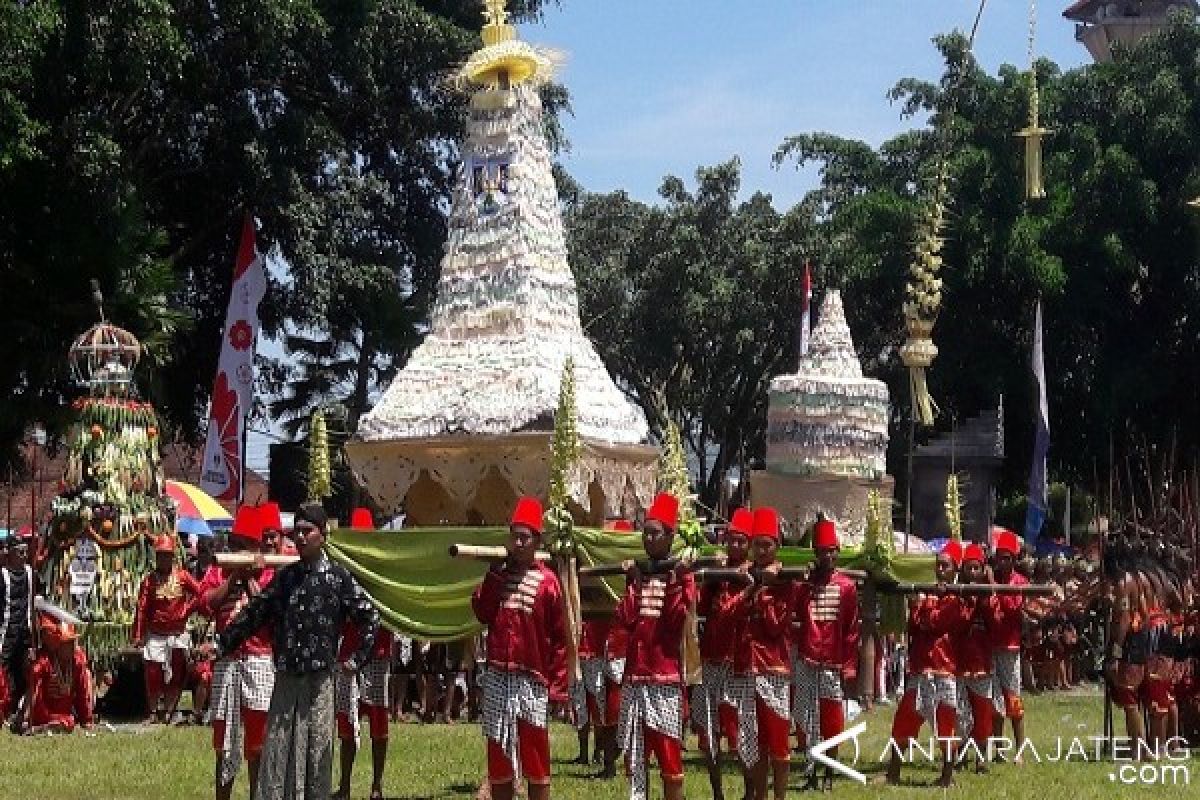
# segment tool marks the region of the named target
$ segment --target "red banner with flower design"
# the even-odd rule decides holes
[[[254,355],[259,327],[258,306],[266,291],[266,278],[262,256],[255,246],[255,225],[253,217],[247,214],[237,255],[218,368],[211,401],[200,485],[203,490],[219,500],[233,502],[240,499],[243,480],[243,432],[253,399]]]

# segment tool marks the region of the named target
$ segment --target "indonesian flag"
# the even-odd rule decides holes
[[[810,310],[812,295],[812,286],[810,264],[806,259],[802,288],[802,312],[797,344],[798,356],[802,357],[808,354],[811,322]]]
[[[258,306],[266,291],[266,279],[262,257],[255,247],[255,225],[253,216],[246,214],[237,255],[216,378],[212,395],[200,485],[203,490],[219,500],[232,502],[240,500],[243,477],[243,433],[253,398],[254,354],[259,327]]]

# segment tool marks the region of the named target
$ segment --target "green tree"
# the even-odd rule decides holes
[[[697,470],[701,501],[712,505],[729,470],[762,453],[768,381],[792,364],[807,230],[801,215],[780,215],[761,192],[739,203],[740,166],[737,160],[697,171],[694,193],[679,178],[667,177],[660,190],[664,205],[655,208],[632,200],[624,193],[582,194],[568,206],[566,221],[571,262],[576,273],[585,327],[619,384],[644,411],[659,440],[673,419]]]
[[[368,383],[403,358],[428,304],[445,233],[444,214],[462,122],[463,97],[446,78],[477,44],[481,6],[474,0],[97,0],[83,4],[31,0],[6,4],[0,14],[0,294],[7,304],[0,370],[0,453],[12,453],[14,438],[29,420],[54,419],[69,389],[60,357],[73,337],[92,320],[87,280],[99,279],[117,320],[160,348],[149,383],[159,407],[187,434],[195,433],[211,388],[242,213],[249,208],[262,220],[258,246],[272,257],[272,287],[262,310],[265,332],[329,339],[339,354],[352,341],[363,349]],[[524,18],[537,14],[541,0],[511,4]],[[178,316],[164,310],[187,311],[192,327],[181,336]],[[399,321],[398,330],[375,327]]]

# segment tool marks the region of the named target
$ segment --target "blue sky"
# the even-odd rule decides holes
[[[654,201],[663,176],[674,173],[690,182],[696,168],[740,156],[744,172],[744,192],[767,191],[780,209],[791,205],[818,180],[815,170],[773,169],[769,159],[788,134],[820,130],[879,143],[910,125],[886,99],[886,93],[899,77],[938,78],[943,67],[930,38],[955,28],[970,29],[979,0],[702,0],[563,0],[547,5],[542,23],[520,26],[523,39],[566,51],[568,59],[560,77],[571,93],[574,115],[564,119],[573,150],[562,159],[568,171],[590,191],[624,189],[639,200]],[[1025,0],[989,0],[976,39],[976,55],[991,73],[1004,63],[1027,65],[1029,3]],[[1088,62],[1086,50],[1074,40],[1074,25],[1060,16],[1068,0],[1038,3],[1037,50],[1067,68]]]
[[[591,191],[624,189],[636,198],[653,203],[663,177],[673,173],[691,183],[695,169],[739,156],[743,165],[743,195],[761,190],[771,194],[778,209],[788,208],[819,180],[815,169],[772,168],[771,155],[789,134],[821,130],[878,144],[910,125],[887,100],[886,92],[902,76],[937,80],[943,66],[930,38],[955,28],[970,29],[979,0],[597,0],[562,0],[558,6],[549,2],[542,22],[520,26],[524,40],[565,51],[568,58],[559,77],[570,90],[574,114],[563,119],[573,149],[561,159],[571,174]],[[991,73],[1004,63],[1027,64],[1029,3],[1024,0],[989,0],[977,36],[976,55]],[[1074,25],[1060,17],[1069,0],[1038,4],[1037,51],[1066,69],[1089,61],[1085,48],[1074,41]],[[266,473],[268,437],[251,433],[247,464]],[[259,351],[276,356],[278,344],[263,342]]]

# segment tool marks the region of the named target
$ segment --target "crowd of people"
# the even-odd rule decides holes
[[[799,576],[781,568],[779,518],[771,508],[737,509],[721,539],[723,568],[709,575],[672,556],[678,518],[677,501],[664,493],[647,510],[641,535],[646,558],[623,563],[627,586],[611,619],[585,621],[578,643],[578,677],[569,679],[563,590],[554,571],[538,560],[543,510],[534,498],[521,498],[511,518],[506,559],[491,566],[471,601],[484,633],[459,643],[428,643],[391,635],[351,574],[324,555],[327,518],[319,505],[303,506],[287,532],[274,504],[242,508],[220,549],[249,555],[240,567],[220,567],[214,540],[202,539],[182,565],[172,536],[154,540],[155,568],[141,582],[132,636],[142,667],[147,723],[177,722],[182,692],[191,688],[193,720],[211,725],[216,797],[229,798],[244,759],[253,797],[348,798],[363,717],[371,748],[373,798],[381,797],[390,724],[418,710],[421,721],[449,721],[463,714],[483,722],[488,790],[495,800],[511,798],[522,780],[532,800],[548,798],[550,775],[548,721],[558,713],[580,731],[578,763],[599,762],[598,779],[614,778],[622,756],[635,800],[648,795],[647,763],[657,762],[666,800],[681,798],[686,736],[695,735],[716,799],[722,798],[722,756],[729,752],[743,768],[746,798],[784,797],[793,755],[841,733],[857,704],[896,703],[891,733],[894,749],[884,780],[898,782],[905,748],[926,725],[941,744],[943,786],[974,756],[976,770],[987,771],[1009,720],[1012,743],[1025,740],[1023,691],[1065,690],[1084,681],[1102,681],[1131,738],[1153,751],[1200,730],[1197,663],[1199,644],[1195,574],[1186,543],[1137,529],[1107,539],[1102,564],[1027,557],[1017,536],[1005,531],[990,546],[949,542],[938,555],[930,583],[909,594],[906,632],[878,637],[872,697],[860,694],[860,578],[837,567],[840,541],[833,523],[819,520],[813,531],[814,563]],[[65,733],[94,726],[97,689],[75,625],[38,601],[32,536],[0,538],[0,716],[24,733]],[[683,648],[692,619],[698,620],[699,681],[685,670]],[[820,775],[810,759],[803,774],[808,788],[831,788],[832,771]],[[294,554],[296,562],[272,569],[266,556]],[[332,785],[334,740],[340,741],[339,781]],[[632,523],[615,519],[610,528],[634,536]]]

